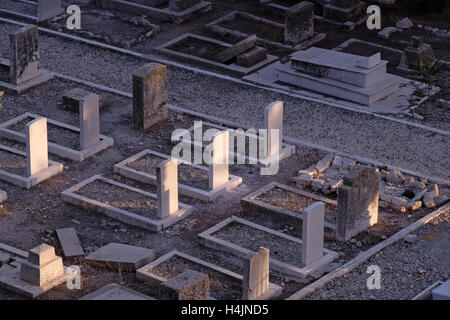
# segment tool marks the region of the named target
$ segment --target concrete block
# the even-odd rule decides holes
[[[170,279],[161,283],[159,287],[159,298],[167,300],[210,300],[209,275],[188,269]]]
[[[84,251],[80,244],[75,228],[64,228],[62,229],[57,229],[56,232],[64,253],[64,257],[82,256],[84,255]]]
[[[264,60],[267,58],[267,50],[264,48],[257,46],[237,56],[236,61],[237,64],[244,67],[249,67],[255,65],[255,64]]]
[[[152,261],[156,258],[155,251],[152,249],[145,248],[117,243],[109,243],[108,245],[104,246],[89,255],[84,259],[107,264],[115,269],[118,269],[130,271],[135,271],[144,265]]]
[[[223,63],[252,48],[256,45],[257,37],[256,35],[252,35],[247,38],[228,48],[227,48],[218,54],[216,55],[215,60],[219,62]]]
[[[156,169],[157,181],[158,217],[162,219],[167,217],[175,213],[179,210],[178,201],[178,167],[176,159],[168,159],[159,164]]]
[[[143,130],[147,130],[153,125],[167,119],[168,112],[167,99],[167,67],[164,65],[156,63],[148,63],[133,73],[133,119],[136,125]]]
[[[322,202],[316,202],[309,206],[303,210],[302,239],[302,263],[309,265],[323,257],[324,241],[324,232],[325,204]]]
[[[45,169],[48,168],[49,163],[48,160],[48,150],[47,127],[47,118],[40,118],[34,120],[30,122],[26,125],[26,137],[27,159],[27,172],[28,176],[32,176]]]
[[[269,289],[269,249],[261,247],[259,252],[251,254],[244,259],[244,263],[243,286],[243,291],[242,300],[255,300],[262,296],[266,294]]]

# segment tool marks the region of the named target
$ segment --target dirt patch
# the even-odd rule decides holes
[[[23,177],[27,176],[27,163],[26,158],[7,151],[3,150],[0,149],[0,169]]]
[[[143,216],[152,219],[157,217],[157,203],[156,199],[140,194],[100,180],[96,180],[78,189],[75,193],[111,206]]]

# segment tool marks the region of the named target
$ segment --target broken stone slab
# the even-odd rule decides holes
[[[152,261],[156,258],[155,251],[151,249],[129,245],[118,243],[109,243],[87,256],[85,260],[93,261],[103,263],[117,270],[135,271],[144,265]]]
[[[436,201],[435,202],[437,206],[440,206],[446,203],[450,198],[448,196],[444,195],[440,195],[432,200]]]
[[[403,184],[403,183],[406,179],[402,173],[398,170],[392,170],[394,171],[389,171],[389,172],[386,176],[386,181],[390,183],[397,184]]]
[[[311,186],[311,184],[313,180],[312,176],[308,174],[301,174],[297,179],[296,177],[295,181],[302,185],[306,187]]]
[[[378,32],[377,36],[382,39],[389,39],[392,34],[396,32],[401,32],[402,30],[398,28],[394,27],[387,27]]]
[[[322,189],[324,187],[325,181],[326,180],[320,179],[314,179],[311,181],[311,185],[313,188]]]
[[[412,28],[414,25],[409,18],[405,17],[396,23],[396,28],[398,28],[402,30]]]
[[[147,296],[136,291],[120,285],[116,284],[108,284],[93,292],[80,298],[79,300],[113,300],[117,301],[134,300],[155,300],[153,297]]]
[[[426,199],[424,196],[423,203],[426,208],[432,208],[436,206],[436,202],[431,198],[427,197]]]
[[[57,229],[56,232],[62,248],[65,257],[82,256],[84,255],[84,251],[80,244],[75,228],[70,227],[70,228]]]
[[[320,173],[324,171],[329,168],[333,160],[333,154],[328,154],[325,158],[321,159],[316,165],[315,168],[318,173]]]
[[[408,205],[408,200],[395,196],[390,195],[383,192],[380,192],[380,194],[379,198],[382,200],[387,202],[398,206],[405,207]]]
[[[168,280],[161,283],[159,287],[159,298],[165,300],[209,300],[210,298],[209,275],[192,270],[186,269],[185,271]]]
[[[219,62],[224,63],[229,60],[241,54],[254,47],[255,47],[257,41],[257,37],[256,35],[252,35],[244,39],[236,44],[224,50],[218,54],[216,55],[215,60]]]
[[[408,202],[408,203],[406,208],[411,211],[415,211],[422,207],[422,201],[412,201]]]
[[[257,46],[243,53],[239,54],[236,58],[236,64],[240,66],[246,67],[250,67],[261,61],[265,60],[267,57],[267,50],[264,48]]]

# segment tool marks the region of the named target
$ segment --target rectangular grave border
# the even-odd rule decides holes
[[[239,39],[245,39],[251,35],[242,32],[226,28],[227,27],[220,26],[221,23],[233,20],[236,16],[240,16],[246,19],[252,20],[271,25],[276,28],[282,28],[284,31],[285,25],[274,21],[273,21],[256,16],[245,12],[238,11],[234,11],[206,25],[207,29],[222,36],[230,34]],[[309,47],[325,38],[324,34],[318,33],[315,32],[312,38],[305,40],[300,43],[293,45],[287,44],[266,39],[258,36],[258,41],[268,46],[285,49],[292,50],[300,50]]]
[[[2,180],[23,188],[28,189],[53,176],[58,174],[63,171],[63,164],[50,160],[48,160],[49,166],[46,168],[28,177],[26,177],[11,173],[7,171],[0,168],[0,180]],[[0,150],[6,151],[22,157],[27,158],[27,153],[16,149],[11,148],[7,146],[0,144]]]
[[[80,151],[63,146],[49,141],[48,144],[48,152],[63,158],[75,161],[81,162],[97,153],[114,145],[114,139],[103,135],[99,135],[100,141],[94,145],[86,149],[80,150]],[[42,117],[42,116],[28,112],[0,124],[0,136],[20,142],[25,143],[26,139],[25,134],[12,130],[8,129],[8,127],[12,126],[27,118],[27,117],[38,118]],[[47,118],[47,123],[69,130],[80,133],[80,128]]]
[[[44,69],[40,69],[40,75],[23,83],[16,85],[6,82],[0,81],[0,88],[4,89],[8,92],[12,94],[18,94],[42,84],[54,78],[54,74]],[[0,68],[7,68],[9,71],[10,63],[8,59],[0,58]]]
[[[194,209],[190,206],[179,202],[179,210],[173,214],[163,219],[150,219],[131,212],[108,205],[96,200],[91,199],[81,195],[76,194],[75,192],[84,186],[96,180],[99,180],[114,185],[127,190],[139,193],[146,196],[153,198],[157,201],[157,195],[106,178],[101,175],[95,175],[69,188],[61,193],[62,199],[67,202],[86,209],[95,211],[104,214],[109,217],[130,225],[136,226],[155,232],[157,232],[168,227],[191,214]]]
[[[174,257],[179,257],[190,261],[191,262],[195,263],[219,273],[223,274],[229,277],[233,278],[242,283],[243,279],[243,276],[226,269],[202,260],[200,259],[184,253],[177,250],[173,250],[150,263],[142,267],[136,271],[136,278],[139,280],[152,286],[156,286],[159,285],[168,279],[159,276],[155,274],[148,270],[159,265],[164,262],[169,260]],[[267,293],[262,297],[258,297],[259,300],[267,300],[281,295],[282,289],[281,287],[273,283],[269,283],[269,289]],[[213,297],[211,300],[215,300]]]
[[[229,65],[211,60],[180,52],[170,49],[170,47],[188,38],[193,38],[222,46],[227,48],[232,47],[232,45],[218,40],[194,34],[190,33],[186,33],[155,48],[156,51],[186,62],[196,62],[204,66],[226,71],[231,72],[236,75],[241,76],[249,74],[279,59],[276,56],[268,55],[266,59],[257,63],[253,66],[247,67],[240,66],[235,63]]]
[[[276,156],[258,160],[258,159],[245,155],[245,160],[249,162],[257,162],[266,167],[270,165],[277,160],[280,161],[285,159],[295,154],[295,146],[283,143],[282,148],[278,155],[278,159],[276,159]],[[235,129],[233,128],[227,127],[220,125],[208,122],[202,122],[202,125],[215,128],[222,130]],[[188,130],[193,137],[194,127],[195,126],[191,126]],[[229,154],[236,156],[238,155],[238,153],[230,150]],[[204,147],[210,143],[204,141],[201,146]],[[198,146],[200,143],[193,141],[192,144]]]
[[[231,223],[236,222],[259,230],[285,239],[301,245],[302,244],[302,240],[259,225],[234,216],[221,222],[198,235],[203,241],[206,246],[214,249],[221,250],[239,257],[245,257],[250,254],[254,254],[255,252],[232,243],[213,236],[214,233]],[[324,256],[311,264],[302,268],[298,267],[270,258],[270,268],[272,269],[291,276],[304,278],[325,266],[334,260],[338,257],[338,253],[324,248]],[[297,253],[301,256],[301,250]]]
[[[179,24],[191,18],[200,13],[204,13],[209,12],[212,8],[212,4],[209,2],[203,1],[191,7],[179,12],[171,10],[167,7],[162,9],[160,8],[152,7],[133,2],[129,2],[125,0],[101,0],[101,7],[105,9],[112,9],[119,10],[135,14],[142,15],[146,15],[157,20],[172,21]]]
[[[131,157],[126,159],[119,163],[114,165],[114,172],[135,180],[142,182],[156,185],[157,181],[156,176],[142,171],[139,171],[127,166],[128,164],[141,158],[148,154],[151,154],[165,159],[169,159],[172,157],[149,149],[146,149]],[[241,183],[243,178],[229,174],[229,181],[222,186],[215,190],[206,191],[201,189],[178,183],[179,193],[183,195],[206,201],[211,201],[222,195],[226,192],[237,187]],[[209,168],[178,159],[177,160],[178,162],[209,173]]]
[[[295,193],[304,197],[310,198],[316,201],[321,201],[327,204],[334,205],[337,207],[337,201],[333,200],[302,190],[295,188],[276,182],[272,182],[259,189],[247,195],[241,199],[241,204],[243,207],[260,210],[263,210],[270,213],[275,213],[302,220],[303,218],[303,214],[292,211],[268,204],[262,201],[255,199],[259,196],[266,193],[271,190],[275,188],[279,188],[289,192]],[[331,232],[326,232],[330,237],[335,237],[336,225],[325,221],[324,225],[326,230],[327,229],[331,230]]]

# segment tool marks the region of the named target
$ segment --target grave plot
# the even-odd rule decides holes
[[[265,50],[255,47],[256,39],[245,39],[240,43],[233,45],[225,42],[191,33],[187,33],[157,47],[155,50],[164,54],[183,61],[197,63],[204,66],[227,71],[240,76],[248,74],[257,70],[279,59],[274,56],[266,54]]]
[[[209,181],[209,168],[187,162],[177,159],[178,163],[178,189],[180,194],[206,201],[210,201],[220,196],[224,193],[236,187],[242,182],[242,178],[233,175],[229,175],[229,181],[216,189],[210,188]],[[129,178],[146,183],[153,184],[157,184],[156,173],[156,168],[158,164],[165,160],[170,159],[170,156],[151,150],[147,149],[119,163],[114,166],[114,172],[118,173]]]
[[[229,159],[230,163],[237,163],[238,159],[245,160],[245,162],[253,164],[259,163],[263,165],[270,165],[271,161],[267,159],[257,159],[254,155],[258,155],[258,151],[260,147],[265,141],[264,137],[258,135],[256,130],[256,134],[243,132],[242,136],[235,131],[235,129],[208,122],[202,122],[202,127],[196,129],[195,125],[188,129],[192,136],[196,134],[203,135],[208,129],[216,129],[222,131],[229,131],[229,144],[230,148],[229,155]],[[278,160],[280,161],[289,157],[295,153],[295,146],[283,143],[279,155]],[[200,146],[205,147],[210,143],[208,142],[204,142]],[[192,145],[200,145],[198,142],[194,141],[193,140]],[[196,130],[199,130],[197,134]]]
[[[327,249],[323,249],[323,253],[320,258],[306,265],[302,260],[302,240],[295,238],[259,225],[233,216],[221,222],[215,226],[203,232],[199,235],[206,246],[233,254],[239,257],[244,257],[250,254],[256,253],[261,246],[270,249],[270,266],[272,269],[291,276],[303,278],[327,265],[338,257],[337,253]]]
[[[206,274],[209,276],[210,295],[211,299],[224,300],[237,300],[242,298],[243,286],[243,276],[197,258],[176,250],[173,250],[145,266],[136,271],[136,275],[137,279],[146,283],[152,286],[157,286],[170,279],[182,273],[186,270],[192,270]],[[279,287],[275,284],[269,283],[269,291],[279,291]]]
[[[67,30],[66,25],[67,17],[63,16],[58,19],[48,23],[52,29],[75,34],[79,36],[94,40],[101,41],[111,45],[120,46],[128,49],[154,36],[161,28],[142,16],[130,16],[120,13],[119,14],[96,10],[84,7],[82,13],[82,29]]]
[[[172,21],[179,24],[194,17],[205,13],[211,10],[213,5],[209,2],[198,0],[183,1],[177,0],[151,0],[147,1],[129,0],[101,0],[99,2],[101,7],[105,9],[112,9],[119,10],[139,15],[145,15],[152,18],[163,21]]]
[[[295,221],[296,224],[301,224],[303,219],[303,210],[314,202],[321,201],[325,203],[325,221],[324,223],[326,235],[334,239],[336,230],[336,221],[337,201],[329,199],[275,182],[273,182],[253,192],[241,199],[242,206],[258,213],[264,212],[269,214],[278,220],[285,220],[289,222]]]
[[[97,153],[113,145],[115,141],[111,138],[98,133],[98,103],[96,111],[97,115],[88,113],[83,120],[83,113],[80,114],[81,129],[55,120],[48,119],[48,148],[49,152],[64,158],[80,162]],[[41,116],[31,113],[25,113],[0,125],[0,136],[20,142],[25,142],[25,133],[24,135],[25,126],[28,122],[41,117]]]
[[[98,212],[124,223],[140,227],[155,232],[159,231],[166,228],[192,213],[192,207],[179,202],[178,210],[163,218],[159,218],[158,203],[157,195],[105,178],[100,175],[95,175],[66,190],[61,193],[63,200],[86,209]]]
[[[40,65],[39,44],[37,26],[25,26],[9,34],[10,44],[10,60],[0,58],[0,89],[4,88],[7,91],[13,94],[17,94],[41,84],[53,78],[53,75],[48,71],[41,69]]]
[[[35,1],[31,0],[2,0],[2,3],[0,5],[0,12],[6,15],[15,17],[27,20],[36,23],[48,20],[53,18],[63,13],[63,9],[61,5],[61,0],[39,0]]]
[[[246,38],[256,33],[259,42],[266,46],[285,49],[294,50],[304,49],[325,38],[324,34],[313,33],[313,21],[310,22],[309,31],[304,26],[303,30],[296,32],[295,40],[289,36],[294,31],[286,28],[292,24],[290,22],[280,23],[269,20],[244,12],[234,11],[208,24],[207,29],[222,36],[232,35],[240,40]],[[313,20],[312,10],[311,10],[311,16]]]
[[[379,206],[384,209],[388,208],[401,213],[414,212],[424,207],[431,208],[442,205],[448,201],[448,196],[439,193],[439,186],[427,180],[404,174],[397,170],[389,170],[385,168],[379,168],[381,178],[379,184]],[[329,154],[315,165],[305,170],[299,170],[298,176],[293,178],[297,185],[304,189],[331,197],[335,197],[337,190],[343,183],[345,175],[354,167],[362,164],[354,160],[336,155]]]

